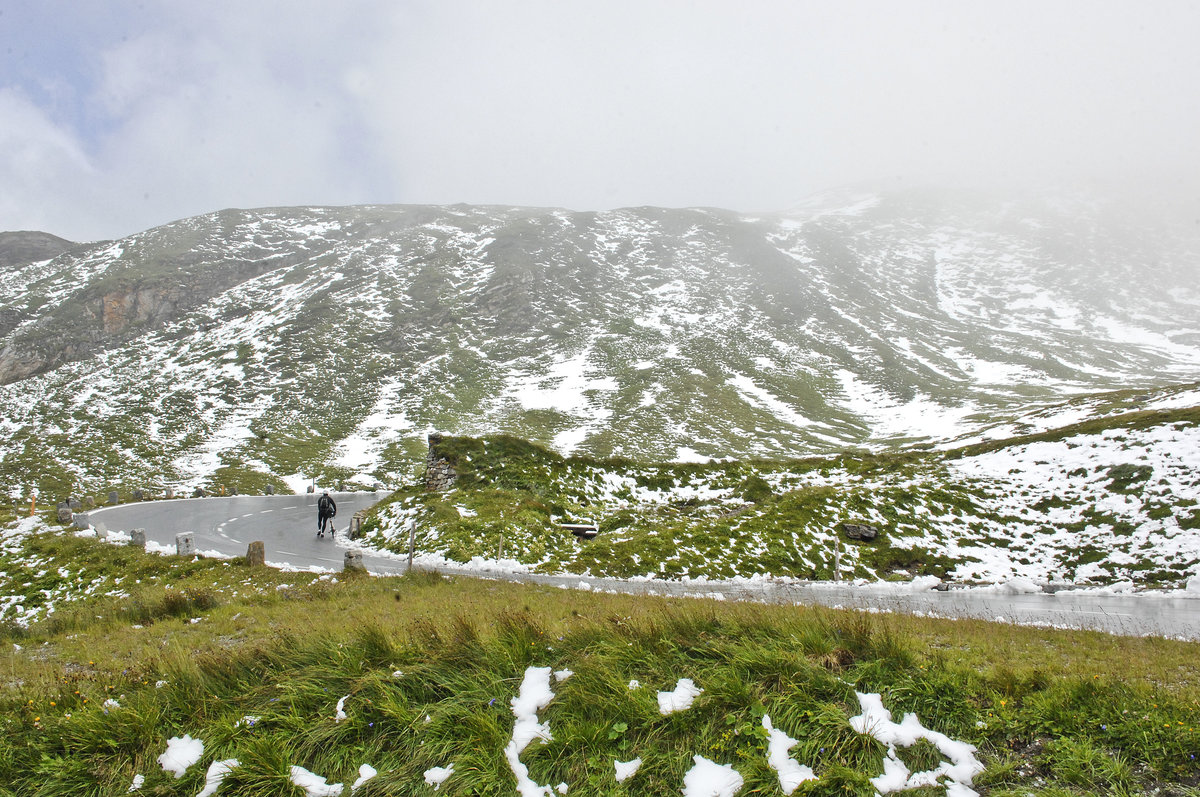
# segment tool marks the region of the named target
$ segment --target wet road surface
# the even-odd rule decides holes
[[[438,567],[441,572],[570,588],[636,594],[705,596],[720,599],[889,611],[949,618],[971,618],[1028,625],[1088,629],[1129,636],[1149,635],[1200,641],[1200,594],[1193,598],[1158,595],[1111,595],[1075,591],[1017,594],[971,589],[908,591],[889,586],[774,581],[705,583],[522,574],[497,569]],[[250,496],[152,501],[93,510],[87,517],[92,526],[102,522],[110,530],[145,529],[148,540],[173,549],[177,532],[193,531],[197,552],[214,552],[227,556],[244,556],[250,541],[264,541],[268,565],[340,571],[348,548],[361,549],[365,566],[375,575],[403,574],[407,564],[406,557],[362,548],[343,534],[353,513],[383,499],[384,493],[333,493],[338,506],[337,537],[316,538],[316,494],[281,496]]]

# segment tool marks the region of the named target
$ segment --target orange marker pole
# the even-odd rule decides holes
[[[35,512],[36,498],[36,494],[32,494],[31,497],[30,513],[30,517],[34,516]]]

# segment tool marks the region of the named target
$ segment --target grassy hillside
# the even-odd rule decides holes
[[[616,576],[727,578],[760,574],[802,578],[908,579],[922,574],[964,581],[995,581],[1021,576],[1044,582],[1107,583],[1128,580],[1139,586],[1181,587],[1200,565],[1197,456],[1200,452],[1200,408],[1188,407],[1118,414],[1006,440],[993,440],[949,451],[912,450],[900,453],[849,452],[835,457],[661,464],[562,455],[513,437],[445,438],[436,449],[460,474],[454,490],[434,493],[417,484],[396,493],[366,526],[370,543],[402,550],[407,545],[409,524],[415,524],[418,551],[465,563],[473,557],[500,558],[540,571]],[[594,519],[601,533],[592,540],[576,540],[561,523]],[[869,541],[851,539],[843,524],[871,525],[879,534]]]
[[[81,539],[35,535],[23,544],[40,560],[39,590],[78,582],[100,584],[25,630],[11,625],[0,634],[0,717],[8,737],[0,750],[0,795],[123,795],[140,774],[142,794],[196,795],[212,762],[237,759],[217,794],[301,796],[292,779],[296,765],[333,783],[351,784],[366,763],[379,772],[354,793],[361,796],[433,793],[426,771],[453,766],[441,794],[514,794],[516,778],[503,752],[515,730],[513,705],[529,666],[572,672],[565,680],[551,679],[552,699],[536,714],[552,737],[544,746],[535,740],[519,757],[537,784],[567,783],[572,794],[678,795],[696,755],[735,769],[746,782],[740,794],[783,792],[767,757],[770,740],[762,718],[796,741],[789,755],[816,775],[793,792],[799,795],[871,795],[887,754],[886,744],[851,727],[863,708],[856,693],[877,694],[896,719],[912,711],[926,728],[977,747],[982,768],[971,787],[983,795],[1195,795],[1200,729],[1200,676],[1196,644],[819,610],[611,596],[436,576],[349,579],[248,568],[244,563],[164,558]],[[172,736],[203,740],[203,754],[178,779],[157,763]],[[684,676],[702,690],[687,710],[661,715],[655,693],[673,690]],[[912,771],[935,769],[945,757],[927,740],[894,751]],[[639,757],[643,763],[630,780],[618,784],[613,764]],[[913,795],[943,794],[944,786],[908,790]]]

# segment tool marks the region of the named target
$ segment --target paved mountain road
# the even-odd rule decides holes
[[[550,576],[464,568],[439,568],[442,572],[506,579],[554,586],[638,594],[718,596],[725,599],[828,606],[1013,622],[1017,624],[1089,629],[1122,635],[1153,635],[1200,641],[1200,599],[1142,595],[1110,595],[1081,592],[1007,594],[978,590],[902,591],[892,587],[857,586],[848,584],[763,582],[759,583],[635,581],[575,576]],[[147,502],[96,509],[87,516],[92,525],[103,522],[110,530],[146,529],[147,539],[174,548],[176,532],[194,531],[196,551],[215,551],[225,555],[244,555],[250,541],[263,540],[269,565],[341,570],[346,549],[359,546],[344,536],[351,515],[384,497],[375,493],[333,493],[338,506],[336,539],[316,538],[316,494],[284,496],[246,496]],[[363,550],[363,562],[371,573],[396,575],[405,571],[406,558]]]
[[[196,552],[214,551],[224,555],[245,556],[249,542],[263,541],[268,564],[306,569],[314,567],[342,570],[345,552],[352,545],[345,534],[352,514],[377,503],[385,494],[366,492],[332,492],[338,512],[334,520],[337,535],[316,537],[318,494],[271,496],[238,496],[152,501],[101,508],[88,513],[88,522],[94,526],[102,522],[109,530],[128,531],[135,528],[144,528],[148,540],[174,549],[176,533],[192,531]],[[372,573],[401,573],[406,565],[405,560],[372,555],[364,551],[364,562]]]

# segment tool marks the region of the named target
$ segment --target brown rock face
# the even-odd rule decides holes
[[[111,335],[117,333],[127,325],[129,312],[133,305],[133,297],[129,294],[119,294],[111,293],[104,296],[102,302],[102,319],[104,332]]]
[[[169,317],[175,308],[178,300],[173,291],[163,288],[142,288],[120,292],[111,292],[104,295],[101,301],[102,308],[101,319],[104,334],[112,336],[120,334],[132,323],[141,324],[152,323]]]

